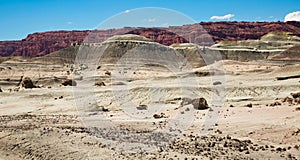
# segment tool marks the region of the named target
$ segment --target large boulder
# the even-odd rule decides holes
[[[201,98],[197,98],[192,100],[192,104],[194,108],[194,109],[201,110],[208,109],[209,107],[208,108],[208,104],[206,100],[207,99]]]
[[[33,83],[31,79],[29,77],[25,77],[22,81],[21,85],[22,83],[22,87],[27,88],[25,89],[32,88],[36,88],[36,87]]]

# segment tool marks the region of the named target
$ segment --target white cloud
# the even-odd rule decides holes
[[[131,11],[129,10],[125,10],[124,13],[129,13]]]
[[[274,16],[270,16],[267,18],[272,19],[274,18]]]
[[[72,25],[74,23],[70,21],[66,23],[69,25]]]
[[[286,22],[287,21],[300,21],[300,11],[296,11],[294,12],[288,13],[285,17],[284,21]]]
[[[149,19],[144,19],[141,21],[148,23],[152,23],[157,22],[157,19],[155,18],[147,18]]]
[[[220,16],[213,16],[209,19],[214,20],[228,20],[236,15],[232,14],[226,14],[228,15]]]
[[[155,22],[157,20],[154,18],[150,19],[152,18],[148,19],[148,22]]]

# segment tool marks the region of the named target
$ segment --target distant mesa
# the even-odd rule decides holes
[[[292,33],[296,36],[300,36],[300,22],[290,21],[292,22],[204,22],[180,26],[172,26],[168,28],[130,28],[130,27],[118,29],[74,31],[54,31],[29,34],[24,40],[8,41],[0,41],[0,57],[9,56],[38,57],[43,56],[67,47],[85,42],[95,42],[100,43],[115,35],[132,34],[140,35],[150,39],[161,44],[169,46],[175,43],[194,43],[201,46],[209,46],[225,40],[228,41],[253,40],[258,39],[262,36],[270,32],[288,32]]]
[[[167,46],[171,45],[175,43],[188,43],[188,40],[187,40],[181,36],[173,32],[168,31],[168,30],[157,28],[139,28],[141,29],[136,29],[129,32],[126,34],[131,34],[140,35],[146,37],[155,41],[161,44],[167,45]]]

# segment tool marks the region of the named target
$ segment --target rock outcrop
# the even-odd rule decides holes
[[[272,31],[279,31],[290,32],[300,37],[300,22],[201,22],[201,23],[179,26],[172,26],[168,28],[156,28],[152,29],[142,28],[132,28],[128,27],[119,29],[99,30],[89,31],[91,30],[79,31],[56,31],[36,33],[28,35],[27,38],[17,41],[0,41],[0,56],[14,56],[35,57],[45,55],[84,41],[91,42],[102,42],[112,36],[128,33],[136,34],[144,36],[165,45],[170,45],[174,43],[187,43],[185,42],[195,43],[199,45],[211,45],[224,40],[237,40],[256,39]]]

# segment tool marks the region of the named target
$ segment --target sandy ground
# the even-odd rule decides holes
[[[297,102],[291,104],[283,101],[285,97],[300,91],[299,78],[277,81],[276,77],[300,74],[300,66],[296,64],[289,64],[269,62],[249,62],[221,61],[205,67],[192,69],[188,72],[171,72],[164,68],[157,66],[145,66],[133,70],[129,68],[115,68],[110,65],[103,65],[97,69],[93,69],[94,74],[88,69],[79,71],[78,75],[69,74],[71,65],[49,64],[37,61],[31,62],[17,60],[0,63],[0,86],[3,91],[0,95],[0,159],[167,159],[291,159],[300,159],[300,112],[296,108],[300,106]],[[180,106],[184,98],[198,98],[203,96],[208,102],[210,108],[205,110],[195,110],[191,104]],[[16,86],[21,76],[30,77],[39,88],[27,89]],[[77,78],[83,75],[83,80],[76,80],[77,87],[62,86],[61,81],[67,78]],[[94,86],[95,82],[104,82],[106,86]],[[153,115],[162,113],[163,117],[155,119]],[[146,106],[146,110],[137,109],[138,106]],[[274,102],[281,103],[274,106]],[[222,83],[213,84],[218,81]]]

